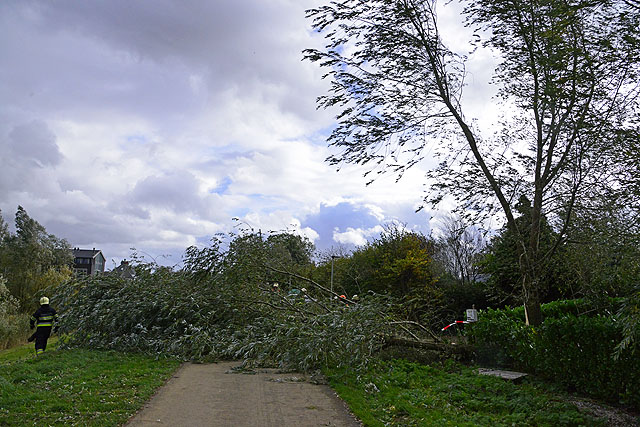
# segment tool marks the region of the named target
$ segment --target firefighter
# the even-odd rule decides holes
[[[35,348],[37,356],[41,355],[46,349],[48,339],[51,334],[52,329],[57,333],[58,327],[56,324],[58,316],[55,310],[49,304],[49,300],[47,297],[43,297],[39,300],[41,305],[32,316],[30,320],[30,326],[32,330],[35,326],[37,328],[34,334],[29,338],[29,342],[35,340]]]

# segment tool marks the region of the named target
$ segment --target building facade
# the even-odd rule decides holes
[[[106,260],[101,251],[94,248],[91,250],[87,249],[73,248],[74,266],[73,268],[75,273],[80,274],[92,275],[104,273]]]

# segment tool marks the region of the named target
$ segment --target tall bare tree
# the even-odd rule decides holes
[[[464,215],[492,215],[499,212],[517,238],[523,297],[528,324],[541,323],[539,281],[547,261],[565,238],[576,210],[598,211],[598,204],[610,197],[624,197],[625,190],[621,183],[623,146],[638,147],[638,98],[639,14],[634,0],[466,0],[462,20],[477,30],[471,42],[494,51],[498,63],[492,82],[500,88],[497,99],[507,112],[496,135],[484,135],[465,112],[466,57],[456,53],[444,43],[434,1],[406,0],[341,0],[306,12],[316,31],[324,34],[328,43],[323,49],[305,49],[305,57],[326,69],[331,86],[328,94],[319,98],[319,108],[338,108],[337,125],[327,141],[337,152],[327,160],[332,164],[353,163],[369,166],[366,174],[402,173],[419,162],[429,153],[440,158],[440,164],[429,172],[427,179],[434,184],[424,201],[435,206],[447,195],[453,195]],[[539,250],[540,226],[544,214],[556,228],[558,240],[549,250]],[[532,201],[530,220],[524,227],[514,220],[515,206],[522,195]]]
[[[441,264],[445,271],[453,276],[463,285],[469,285],[475,281],[478,277],[479,271],[478,262],[482,251],[485,247],[487,242],[481,232],[477,228],[467,225],[460,216],[448,215],[441,219],[436,229],[436,242],[437,246],[435,258]]]

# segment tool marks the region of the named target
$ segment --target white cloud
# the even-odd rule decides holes
[[[383,231],[383,227],[380,225],[370,228],[365,229],[359,228],[354,228],[348,227],[345,232],[334,231],[333,236],[334,241],[343,244],[352,244],[358,246],[365,245],[370,238],[379,234]]]
[[[384,177],[367,187],[362,168],[351,165],[341,167],[340,173],[323,161],[331,152],[324,139],[333,122],[330,112],[315,110],[315,98],[325,93],[328,83],[320,78],[324,70],[302,59],[302,49],[325,44],[322,39],[313,35],[303,10],[318,4],[319,0],[234,1],[117,0],[89,2],[8,1],[0,2],[1,50],[0,109],[0,208],[8,220],[19,203],[49,231],[67,239],[75,246],[101,247],[109,259],[127,258],[130,246],[157,256],[168,252],[175,262],[186,246],[204,242],[214,233],[233,229],[232,217],[238,217],[260,230],[293,230],[322,245],[340,241],[360,244],[378,232],[375,225],[393,219],[414,221],[413,210],[423,197],[424,172],[420,167],[410,170],[398,184],[393,177]]]

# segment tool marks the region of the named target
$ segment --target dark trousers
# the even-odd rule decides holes
[[[35,346],[36,354],[42,354],[46,349],[48,339],[51,333],[51,327],[38,327],[36,331],[32,336],[33,339],[35,336]]]

